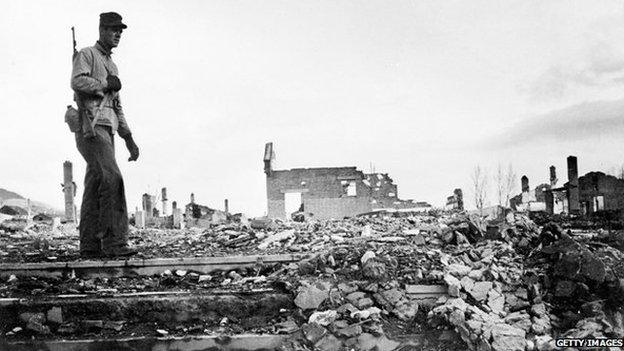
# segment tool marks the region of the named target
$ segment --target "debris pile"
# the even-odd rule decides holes
[[[527,280],[533,283],[534,289],[540,291],[542,299],[552,305],[551,312],[557,316],[553,322],[563,332],[561,336],[573,338],[594,337],[592,338],[619,337],[624,336],[624,321],[622,308],[624,304],[624,253],[620,250],[597,241],[577,240],[566,234],[559,232],[554,226],[555,236],[560,239],[536,251],[527,263],[529,276]]]
[[[53,279],[14,277],[0,283],[0,295],[4,297],[41,296],[48,294],[103,294],[169,290],[207,292],[225,288],[243,291],[265,289],[291,295],[293,309],[283,311],[262,331],[289,334],[290,349],[321,349],[392,350],[408,346],[445,345],[447,349],[500,350],[548,350],[554,348],[554,337],[624,337],[624,255],[621,250],[622,234],[605,231],[583,233],[564,231],[556,224],[547,223],[541,228],[522,214],[508,214],[506,218],[487,221],[478,216],[461,213],[440,214],[400,215],[380,214],[341,220],[309,220],[302,222],[284,222],[265,219],[244,220],[180,230],[150,228],[131,231],[131,241],[140,251],[139,258],[170,257],[207,257],[288,253],[307,254],[300,262],[225,271],[208,275],[190,271],[174,270],[160,276],[84,280],[73,278]],[[78,259],[76,234],[54,235],[36,228],[0,232],[0,261],[23,262]],[[59,314],[23,316],[20,326],[12,325],[5,333],[46,333],[45,327]],[[180,329],[159,325],[158,329],[171,334],[204,332],[206,325],[198,329],[187,325]],[[218,320],[211,327],[242,331],[241,321]],[[416,344],[412,334],[420,335]],[[49,332],[59,332],[54,326]]]
[[[466,252],[456,251],[446,267],[444,279],[449,289],[449,297],[440,298],[437,305],[429,314],[430,322],[434,325],[445,323],[452,324],[471,349],[488,350],[523,350],[527,349],[548,350],[555,348],[553,336],[576,338],[591,337],[595,338],[620,337],[624,335],[622,312],[624,300],[624,255],[621,251],[601,243],[576,240],[561,231],[558,226],[550,224],[545,226],[539,235],[536,227],[524,221],[522,226],[529,229],[529,235],[511,236],[508,244],[490,241],[482,242],[470,247]],[[519,248],[528,249],[526,257],[517,253]]]

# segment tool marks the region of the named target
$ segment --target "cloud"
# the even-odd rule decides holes
[[[604,41],[600,41],[592,45],[588,54],[588,61],[587,72],[599,76],[608,75],[612,73],[618,73],[624,71],[624,52],[615,48],[615,47]]]
[[[521,145],[534,142],[573,142],[585,139],[624,135],[624,99],[611,101],[598,101],[582,103],[558,110],[524,119],[508,130],[486,142],[486,147],[508,147]]]
[[[624,33],[624,17],[619,14],[594,23],[587,29],[585,35],[580,37],[577,51],[572,52],[559,62],[554,63],[537,75],[535,79],[522,86],[521,91],[526,94],[532,102],[544,102],[562,99],[570,92],[577,89],[610,87],[623,84],[624,66],[624,42],[621,37]]]
[[[604,42],[602,43],[596,43],[590,48],[586,58],[583,63],[575,67],[564,65],[554,65],[550,67],[533,81],[526,90],[529,94],[530,100],[540,102],[561,99],[572,89],[587,87],[606,87],[623,84],[624,64],[624,51],[618,51],[612,46]]]

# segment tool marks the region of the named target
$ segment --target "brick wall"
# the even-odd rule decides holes
[[[391,208],[395,207],[395,202],[399,202],[398,195],[398,189],[397,185],[393,184],[393,180],[387,174],[377,173],[367,174],[366,179],[371,188],[371,195],[375,201],[372,208]]]
[[[613,210],[624,209],[624,181],[613,176],[607,175],[601,172],[591,172],[579,178],[580,202],[590,202],[590,209],[594,196],[604,196],[604,210]]]
[[[305,212],[313,214],[314,218],[341,218],[347,216],[352,216],[371,210],[371,189],[363,181],[365,175],[354,167],[342,167],[338,168],[321,168],[278,170],[272,172],[266,179],[268,206],[268,216],[272,218],[285,218],[285,192],[301,192]],[[346,192],[346,183],[354,180],[356,196],[348,196]]]

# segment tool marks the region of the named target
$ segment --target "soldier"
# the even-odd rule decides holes
[[[118,134],[124,140],[130,155],[129,161],[137,160],[139,152],[123,113],[119,93],[121,86],[117,68],[111,58],[111,50],[118,46],[123,30],[127,27],[119,14],[112,12],[100,14],[99,39],[94,46],[81,49],[74,57],[71,81],[81,120],[81,129],[75,135],[77,147],[87,164],[79,227],[80,237],[80,252],[82,257],[129,256],[137,252],[127,245],[128,220],[123,179],[115,159],[114,135]]]

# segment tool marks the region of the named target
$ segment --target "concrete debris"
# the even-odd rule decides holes
[[[199,275],[198,277],[198,281],[199,283],[203,282],[207,282],[211,280],[212,278],[212,276],[210,275]]]
[[[306,260],[268,267],[260,261],[255,266],[242,269],[229,268],[209,275],[173,267],[164,275],[104,280],[73,278],[51,280],[10,276],[0,281],[0,297],[29,297],[55,293],[105,295],[180,288],[204,293],[209,289],[238,289],[245,292],[261,289],[283,292],[294,297],[294,303],[273,318],[269,327],[260,316],[239,320],[218,315],[210,316],[210,325],[173,325],[164,323],[150,326],[149,333],[163,335],[189,333],[259,331],[286,334],[301,345],[298,349],[340,350],[395,350],[408,343],[391,340],[397,332],[417,333],[416,326],[428,330],[446,330],[454,335],[452,349],[491,350],[553,350],[555,337],[580,337],[611,338],[624,337],[624,255],[611,235],[566,231],[562,225],[546,223],[542,228],[520,213],[508,213],[504,219],[486,220],[478,216],[455,212],[438,214],[379,214],[340,220],[316,220],[307,218],[301,223],[262,219],[214,224],[208,227],[176,230],[153,229],[133,230],[130,237],[143,258],[278,254],[306,254]],[[128,332],[132,328],[133,320],[79,320],[70,318],[57,306],[49,306],[41,313],[22,313],[5,332],[11,336],[54,333],[69,335],[86,331]],[[77,243],[74,237],[35,239],[45,234],[17,230],[0,235],[0,262],[43,262],[54,255],[62,263],[76,258]],[[175,316],[182,319],[184,311]]]
[[[491,331],[492,342],[491,345],[493,350],[522,351],[526,349],[525,331],[507,324],[498,323],[494,325]]]
[[[280,242],[295,238],[294,231],[295,230],[287,230],[275,234],[270,236],[263,241],[258,247],[260,250],[264,250],[268,248],[271,244]]]
[[[484,301],[487,297],[488,296],[488,292],[492,289],[493,285],[493,283],[491,282],[483,281],[478,281],[473,284],[473,286],[469,290],[465,288],[465,290],[469,292],[472,297],[476,300],[480,302]]]
[[[324,351],[329,351],[340,350],[342,347],[342,342],[335,336],[331,334],[326,334],[316,343],[314,345],[316,349]]]
[[[50,334],[50,328],[45,325],[46,321],[46,316],[42,313],[30,313],[26,312],[20,314],[19,317],[20,320],[25,323],[25,329],[32,331],[38,334]]]
[[[315,323],[322,326],[327,326],[334,322],[337,318],[338,317],[338,313],[336,311],[332,310],[327,310],[329,311],[315,312],[309,317],[308,323]]]
[[[377,257],[373,251],[368,251],[362,256],[361,261],[361,262],[364,266],[369,259]]]
[[[289,334],[295,332],[299,330],[299,325],[291,318],[290,318],[285,321],[280,323],[276,323],[276,332],[279,334]]]
[[[301,287],[299,292],[295,299],[295,305],[303,310],[315,309],[329,297],[329,293],[328,291],[313,285]]]
[[[362,228],[361,236],[364,237],[369,237],[373,236],[373,233],[370,225],[367,225]]]

